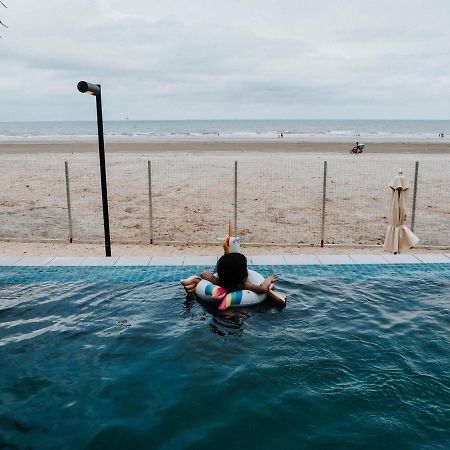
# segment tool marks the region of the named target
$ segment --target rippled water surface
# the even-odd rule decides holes
[[[450,268],[424,265],[420,269],[409,266],[393,268],[374,266],[321,268],[307,267],[258,267],[265,274],[277,269],[281,274],[280,288],[290,295],[285,309],[266,303],[253,308],[221,312],[185,297],[177,280],[189,274],[189,268],[123,269],[40,269],[0,268],[0,448],[67,449],[369,449],[450,449],[450,333]]]

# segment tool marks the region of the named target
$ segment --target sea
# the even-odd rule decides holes
[[[128,120],[104,121],[104,136],[109,140],[163,141],[172,140],[202,140],[259,141],[279,139],[298,141],[310,141],[351,142],[356,140],[362,142],[443,142],[450,141],[450,120]],[[96,121],[49,121],[47,122],[0,122],[0,141],[57,141],[94,140],[97,135]]]

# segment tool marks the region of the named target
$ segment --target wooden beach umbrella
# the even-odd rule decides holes
[[[389,210],[389,223],[385,238],[384,247],[384,251],[396,254],[414,247],[420,241],[406,225],[406,207],[409,194],[409,186],[406,178],[400,169],[398,174],[394,177],[389,186],[392,195]]]

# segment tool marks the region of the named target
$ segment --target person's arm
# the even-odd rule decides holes
[[[209,281],[214,284],[218,286],[219,282],[218,278],[214,276],[211,272],[206,272],[206,271],[201,273],[201,278],[205,280]]]
[[[247,281],[244,284],[244,289],[249,290],[258,294],[266,294],[269,290],[270,287],[272,283],[275,283],[278,279],[278,274],[275,274],[265,279],[260,285],[256,285],[251,283]]]

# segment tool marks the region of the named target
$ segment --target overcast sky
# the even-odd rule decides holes
[[[21,0],[3,0],[9,7],[0,9],[0,19],[10,27],[0,30],[0,121],[17,120],[81,120],[94,118],[93,100],[76,92],[76,84],[80,80],[102,83],[105,119],[123,119],[127,114],[130,119],[326,118],[450,119],[450,1],[446,0],[203,0]]]

